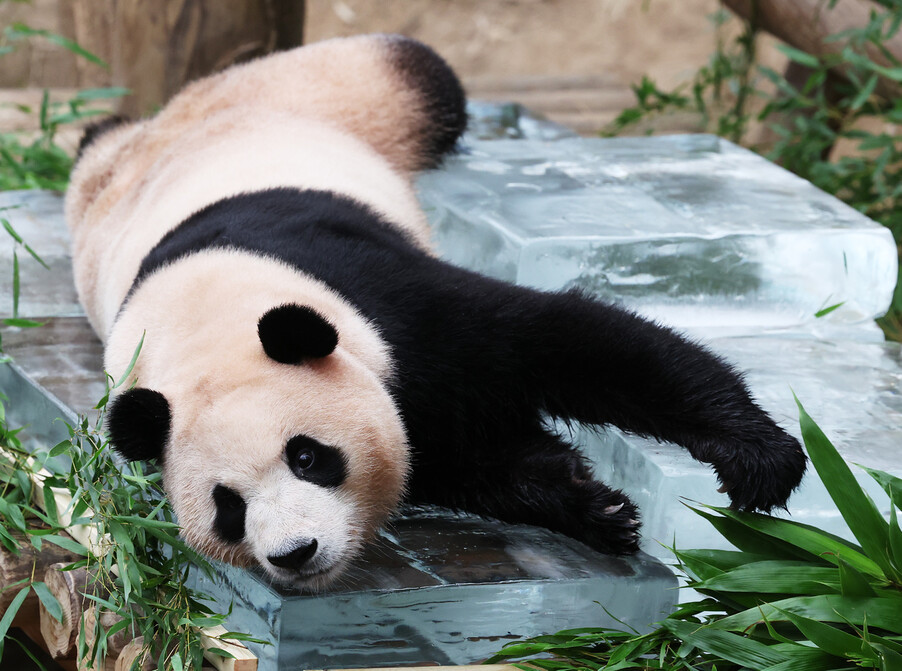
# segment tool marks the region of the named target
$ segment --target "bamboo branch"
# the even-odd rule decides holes
[[[220,671],[256,671],[258,658],[239,642],[223,641],[217,638],[227,632],[222,626],[199,630],[201,642],[205,650],[205,658]],[[8,562],[9,569],[16,572],[7,574],[3,559],[15,556],[0,547],[0,588],[22,579],[45,575],[51,564],[75,562],[74,555],[57,553],[55,546],[46,543],[40,553],[29,553],[24,564],[17,558]],[[86,525],[71,526],[73,501],[68,491],[60,488],[51,488],[59,515],[59,522],[73,538],[90,550],[96,556],[101,556],[111,548],[111,540],[108,535],[101,538],[97,528]],[[27,473],[34,486],[33,495],[34,505],[43,509],[45,482],[52,474],[44,468]],[[66,613],[65,599],[70,603],[82,601],[76,586],[84,584],[74,577],[70,586],[66,576],[62,576],[62,581],[56,587],[62,592],[58,598]],[[18,576],[23,566],[35,567],[40,560],[43,571],[35,573],[28,571],[26,575]],[[216,653],[210,652],[210,648],[218,648],[230,652],[235,659],[224,658]],[[0,446],[0,457],[13,461],[15,457]],[[33,593],[35,609],[44,609],[43,604],[38,605]],[[88,509],[81,515],[89,517],[94,513]],[[35,623],[41,617],[38,610],[34,614]],[[58,649],[62,649],[66,642],[59,640]],[[65,626],[59,635],[61,640],[66,632]],[[74,611],[68,622],[75,623]],[[35,460],[29,459],[29,465],[33,466]],[[31,544],[25,544],[26,549],[31,548]],[[43,617],[53,619],[48,613]],[[77,609],[80,621],[81,609]],[[117,573],[115,565],[112,572]]]

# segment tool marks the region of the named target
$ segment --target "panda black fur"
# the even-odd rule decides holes
[[[161,458],[165,484],[188,541],[211,556],[241,564],[259,562],[272,576],[314,589],[329,584],[403,497],[558,530],[607,553],[631,553],[638,548],[638,513],[627,497],[594,479],[582,456],[543,423],[544,415],[622,429],[683,444],[696,459],[712,463],[737,508],[767,510],[784,504],[806,469],[801,447],[754,404],[740,377],[723,361],[665,328],[576,292],[547,293],[507,284],[450,265],[435,257],[410,183],[415,171],[437,165],[465,128],[464,95],[451,69],[426,46],[398,36],[368,36],[325,42],[251,63],[192,84],[151,121],[109,124],[86,136],[66,201],[78,288],[92,323],[106,343],[106,366],[114,377],[125,368],[143,332],[146,342],[133,375],[138,386],[115,397],[108,420],[114,445],[128,458]]]

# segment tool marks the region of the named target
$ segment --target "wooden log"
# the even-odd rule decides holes
[[[116,659],[114,667],[114,671],[130,671],[134,668],[140,671],[151,671],[155,666],[154,659],[144,651],[144,641],[143,637],[137,637],[126,644]]]
[[[301,44],[304,14],[302,0],[114,0],[66,0],[59,10],[70,19],[75,39],[80,45],[104,59],[111,66],[107,73],[86,61],[79,66],[80,84],[124,86],[134,93],[121,101],[119,112],[131,116],[146,114],[162,105],[187,82],[232,65],[270,52],[277,48],[287,48]]]
[[[33,576],[39,579],[49,565],[58,563],[67,564],[77,560],[77,556],[50,543],[44,541],[40,553],[19,533],[13,531],[13,535],[20,544],[20,554],[16,555],[0,545],[0,587],[6,587],[22,580],[31,580]],[[39,599],[32,589],[23,603],[12,624],[23,629],[30,627],[34,632],[39,630]],[[5,613],[7,608],[20,589],[12,588],[0,592],[0,618]]]
[[[224,658],[214,654],[205,654],[206,659],[219,671],[257,671],[258,659],[246,647],[238,643],[217,638],[228,632],[223,626],[218,626],[201,630],[201,643],[205,650],[212,648],[222,649],[231,654],[233,658]]]
[[[752,21],[759,27],[792,46],[815,56],[821,56],[840,53],[847,44],[845,40],[825,40],[830,36],[852,28],[859,28],[868,25],[871,11],[886,11],[872,0],[841,0],[831,8],[826,0],[721,0],[722,4],[742,18]],[[888,98],[893,98],[902,94],[902,86],[886,78],[879,78],[876,93]],[[898,32],[883,45],[895,58],[902,59],[902,32]],[[865,47],[869,57],[882,66],[892,65],[882,52],[869,42]]]
[[[44,583],[59,603],[63,611],[63,622],[59,621],[51,615],[43,605],[40,605],[41,631],[47,650],[54,659],[75,659],[77,651],[79,630],[82,625],[82,614],[90,611],[93,619],[94,602],[88,599],[85,594],[107,597],[108,593],[96,580],[93,574],[82,568],[71,571],[62,571],[64,564],[56,564],[48,567],[44,574]],[[86,631],[94,632],[94,618]],[[121,641],[120,648],[125,645],[125,641]]]
[[[102,658],[95,661],[94,642],[96,638],[97,627],[107,630],[124,618],[108,611],[101,611],[99,618],[97,614],[100,609],[96,604],[86,606],[78,626],[78,638],[83,637],[87,643],[88,655],[77,658],[77,671],[84,671],[114,668],[117,659],[125,648],[132,640],[131,634],[127,629],[118,632],[107,638],[107,646],[106,651]]]

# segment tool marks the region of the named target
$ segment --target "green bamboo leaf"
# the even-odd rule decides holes
[[[843,301],[838,303],[830,305],[815,312],[814,317],[817,318],[821,318],[831,313],[844,305],[846,301]]]
[[[660,623],[662,627],[670,631],[685,641],[689,641],[701,649],[735,663],[753,670],[762,671],[767,668],[788,661],[789,657],[776,651],[764,644],[727,631],[701,626],[691,623],[666,619]]]
[[[132,359],[120,378],[112,388],[117,388],[122,385],[131,373],[134,368],[143,345],[144,339],[147,333],[142,333],[141,338],[133,354]]]
[[[821,595],[817,596],[794,597],[759,606],[724,618],[711,624],[713,628],[735,631],[742,631],[764,619],[775,621],[784,620],[783,611],[824,622],[831,622],[839,624],[850,623],[862,626],[866,621],[868,625],[886,629],[890,632],[899,628],[899,615],[902,611],[902,596],[886,596],[874,598],[864,598],[846,597],[839,595]]]
[[[10,39],[32,38],[39,37],[47,40],[52,43],[62,47],[73,53],[78,55],[93,63],[105,68],[109,67],[103,60],[83,48],[75,42],[58,34],[46,30],[34,29],[26,25],[20,23],[16,23],[6,28],[5,33]]]
[[[885,579],[885,574],[879,565],[861,552],[858,547],[846,540],[812,526],[790,520],[786,520],[756,513],[748,513],[720,507],[706,506],[722,515],[802,551],[796,558],[810,560],[813,556],[836,566],[841,558],[862,572],[882,580]]]
[[[822,650],[832,655],[846,659],[853,657],[861,652],[861,640],[857,637],[844,632],[837,628],[823,622],[802,616],[786,611],[780,611],[784,618],[789,621],[810,641]]]
[[[5,638],[12,623],[22,604],[25,600],[30,590],[30,586],[26,586],[19,591],[9,604],[2,618],[0,618],[0,642]]]
[[[846,523],[868,557],[878,565],[887,578],[898,577],[888,555],[888,524],[874,504],[861,488],[848,466],[819,427],[813,421],[797,398],[802,435],[811,461]]]
[[[713,508],[709,506],[701,506],[720,512],[722,515],[714,515],[699,508],[687,506],[697,514],[704,518],[727,540],[741,551],[769,557],[775,559],[809,559],[811,553],[782,540],[779,535],[764,533],[757,529],[751,527],[743,520],[739,520],[730,515],[725,515],[720,511],[728,509]]]
[[[836,594],[840,592],[840,575],[837,568],[816,566],[808,562],[778,561],[764,561],[738,567],[693,585],[694,589],[734,592],[747,592],[771,594],[775,593],[805,595]]]
[[[820,68],[820,61],[817,57],[785,44],[779,44],[776,48],[791,60],[810,68],[815,69]]]
[[[872,73],[866,83],[851,102],[849,107],[853,110],[857,111],[864,105],[873,93],[879,80],[879,75],[876,73]]]
[[[12,292],[12,318],[16,320],[19,316],[20,280],[20,273],[17,253],[13,249],[13,269]]]
[[[51,535],[44,536],[44,540],[52,543],[64,549],[74,553],[80,556],[87,556],[88,554],[87,550],[84,546],[68,537],[53,534]]]
[[[8,326],[23,328],[31,328],[43,326],[43,324],[45,323],[27,319],[15,318],[7,318],[3,319],[3,323]]]
[[[727,571],[744,565],[774,559],[770,556],[738,551],[710,549],[695,549],[691,550],[672,550],[679,560],[688,559],[703,562],[720,572]]]
[[[879,483],[894,504],[902,511],[902,479],[882,471],[861,466],[865,471]]]
[[[838,566],[840,579],[840,588],[842,596],[853,597],[875,597],[876,594],[870,582],[866,576],[841,559]]]
[[[33,582],[31,586],[49,614],[56,620],[62,624],[63,619],[63,614],[61,605],[44,582]]]
[[[59,524],[59,515],[53,490],[50,486],[45,486],[42,491],[44,504],[44,508],[47,518],[49,518],[54,526]]]
[[[889,537],[889,544],[890,558],[898,573],[902,576],[902,529],[900,529],[895,506],[891,505],[890,510]]]
[[[873,644],[874,649],[879,653],[880,671],[902,671],[902,655],[880,644]]]

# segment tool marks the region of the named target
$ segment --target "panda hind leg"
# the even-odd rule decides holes
[[[631,554],[638,550],[640,524],[638,510],[625,494],[595,479],[582,455],[559,436],[538,429],[513,441],[509,450],[499,450],[506,461],[482,472],[485,479],[474,480],[466,490],[456,492],[463,500],[449,502],[451,506],[514,523],[526,523],[545,527],[576,539],[603,553],[616,555]]]

